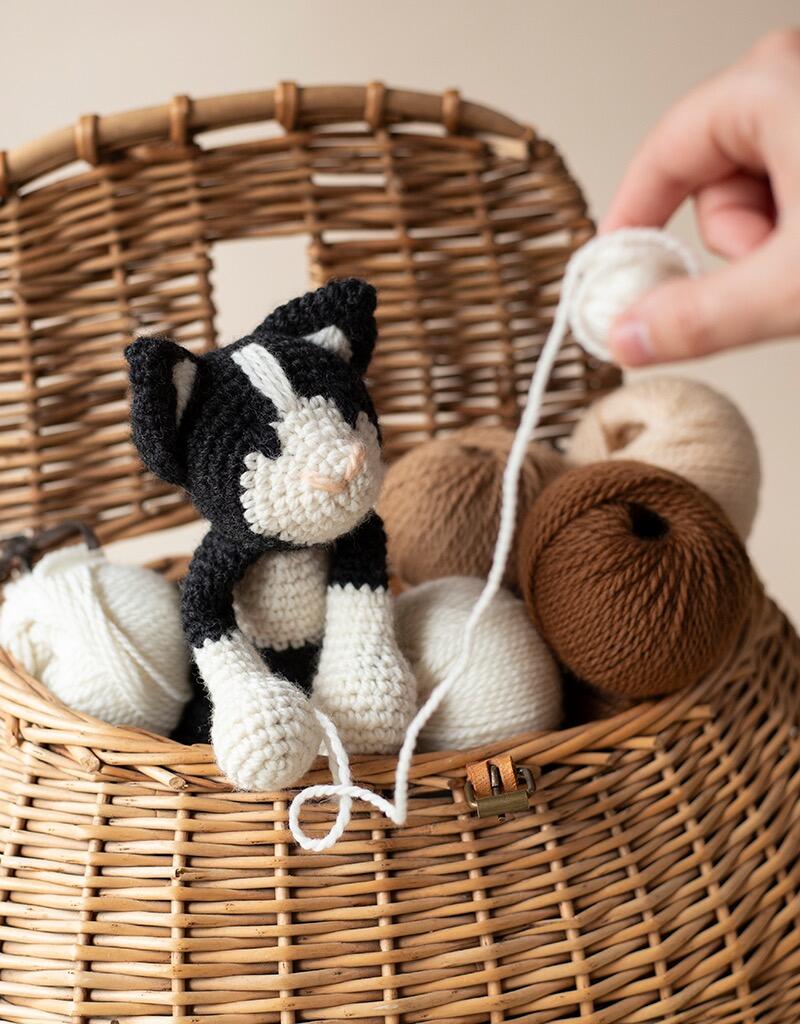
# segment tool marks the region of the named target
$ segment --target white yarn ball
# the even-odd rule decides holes
[[[177,588],[154,572],[140,567],[111,564],[102,552],[80,544],[46,554],[31,570],[6,585],[0,612],[0,643],[33,675],[67,706],[112,724],[138,727],[164,734],[171,733],[190,694],[188,652],[183,634]]]
[[[752,430],[738,409],[729,399],[702,383],[674,377],[654,377],[641,380],[618,389],[592,405],[577,425],[568,444],[567,455],[570,461],[584,464],[609,459],[632,459],[667,469],[685,478],[711,496],[721,507],[743,540],[749,535],[757,509],[761,476],[759,453]]]
[[[418,748],[424,750],[468,749],[524,732],[556,728],[560,724],[562,713],[560,673],[555,661],[530,620],[523,603],[506,590],[499,591],[478,624],[470,664],[421,731]],[[484,586],[484,581],[471,577],[442,577],[422,584],[401,594],[396,600],[396,631],[398,643],[417,677],[419,702],[423,703],[456,662],[462,649],[465,623]]]
[[[571,265],[575,276],[568,312],[571,333],[585,350],[599,359],[609,361],[608,336],[614,320],[640,296],[671,277],[693,275],[697,272],[695,261],[687,249],[673,238],[653,229],[631,228],[596,237],[575,254]]]

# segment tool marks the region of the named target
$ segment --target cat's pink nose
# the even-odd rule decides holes
[[[366,447],[363,442],[358,441],[350,446],[343,472],[335,477],[314,472],[305,473],[305,479],[309,486],[315,489],[324,491],[330,494],[338,494],[343,492],[351,481],[359,475],[363,469],[366,458]]]

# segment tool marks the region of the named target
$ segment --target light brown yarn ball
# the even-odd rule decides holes
[[[446,576],[486,576],[489,572],[499,524],[503,473],[513,440],[513,433],[500,426],[475,426],[420,445],[388,468],[377,507],[387,530],[390,569],[406,583],[415,584]],[[520,476],[518,524],[546,484],[564,470],[563,458],[556,452],[542,445],[531,444]],[[503,584],[513,589],[517,579],[516,542],[507,564]]]
[[[753,576],[743,544],[715,502],[688,481],[665,470],[635,462],[597,463],[568,471],[547,488],[531,510],[521,532],[519,549],[521,589],[533,619],[549,646],[575,676],[610,693],[640,699],[670,693],[696,682],[721,663],[742,627],[752,592]]]
[[[640,380],[617,389],[591,406],[577,425],[568,445],[567,456],[571,462],[585,464],[610,459],[634,460],[664,468],[687,479],[713,498],[728,516],[740,537],[747,539],[757,510],[761,475],[759,454],[753,432],[739,410],[728,398],[700,382],[673,377],[654,377]]]

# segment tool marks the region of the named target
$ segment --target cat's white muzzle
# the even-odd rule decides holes
[[[241,476],[242,493],[241,498],[245,519],[253,532],[300,544],[327,543],[355,528],[374,506],[377,499],[383,472],[377,431],[366,415],[360,413],[354,428],[345,423],[334,402],[318,397],[302,400],[302,407],[288,413],[274,425],[281,444],[281,455],[271,459],[258,452],[250,452],[245,459],[245,471]]]

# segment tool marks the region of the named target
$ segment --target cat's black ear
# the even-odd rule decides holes
[[[280,307],[266,319],[256,333],[263,331],[274,332],[290,337],[301,337],[311,341],[349,361],[359,374],[363,374],[369,365],[377,335],[377,328],[374,314],[377,300],[375,288],[357,277],[332,281],[320,289],[306,294]]]
[[[125,353],[130,368],[131,402],[130,414],[133,440],[145,465],[155,475],[169,483],[182,484],[185,479],[186,471],[179,438],[179,427],[193,393],[200,360],[185,348],[163,337],[140,337],[127,347]]]

